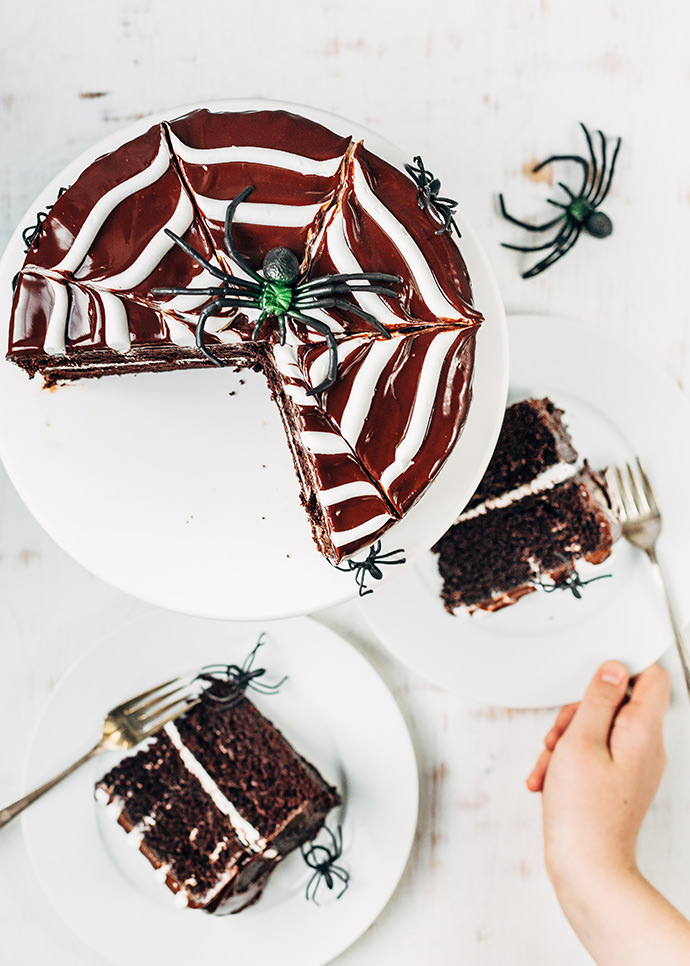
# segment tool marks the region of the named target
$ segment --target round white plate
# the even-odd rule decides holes
[[[605,659],[621,659],[634,674],[657,659],[674,642],[666,612],[644,555],[620,539],[608,560],[598,567],[579,567],[583,576],[613,575],[585,586],[579,601],[566,591],[533,593],[512,606],[492,614],[448,614],[442,605],[436,555],[428,552],[411,568],[362,601],[363,614],[386,647],[420,674],[468,699],[512,707],[536,707],[556,705],[579,699],[598,664]],[[521,316],[509,318],[511,367],[509,400],[548,396],[563,410],[577,451],[595,470],[639,456],[646,467],[663,513],[664,525],[658,548],[682,624],[690,620],[690,555],[687,548],[690,520],[687,482],[690,478],[690,407],[686,398],[669,378],[636,355],[583,326],[548,317]]]
[[[13,415],[0,423],[0,454],[19,495],[54,540],[87,569],[124,591],[159,606],[200,616],[230,619],[268,619],[310,612],[349,599],[357,590],[353,574],[337,571],[320,555],[314,545],[280,418],[260,373],[213,369],[86,380],[45,392],[40,376],[30,381],[22,370],[3,359],[0,363],[0,408]],[[458,503],[470,497],[486,466],[498,434],[507,388],[507,338],[503,308],[491,268],[470,226],[458,215],[462,250],[473,282],[475,303],[487,318],[478,336],[473,401],[465,429],[441,473],[411,512],[384,537],[383,552],[403,547],[410,562],[423,553],[452,522]],[[200,105],[193,105],[150,116],[99,143],[67,168],[37,198],[22,223],[28,225],[54,201],[60,186],[72,183],[86,164],[162,119],[177,116]],[[210,105],[224,111],[275,107],[295,110],[343,134],[365,137],[370,148],[400,167],[410,157],[361,126],[318,110],[272,101],[220,101]],[[24,245],[17,229],[0,264],[0,318],[10,320],[11,280],[24,261]]]
[[[235,625],[155,612],[119,628],[74,666],[53,692],[33,738],[26,769],[27,788],[39,784],[95,742],[103,713],[127,696],[191,668],[210,663],[242,663],[263,630],[267,637],[254,666],[265,667],[267,684],[289,675],[277,694],[264,696],[248,691],[252,700],[343,795],[344,805],[329,816],[328,825],[342,824],[343,854],[338,863],[350,872],[350,885],[339,900],[321,882],[318,907],[304,897],[310,871],[297,851],[278,866],[258,903],[239,914],[221,917],[176,908],[172,892],[155,881],[152,868],[93,797],[94,784],[112,765],[118,756],[104,753],[31,807],[22,818],[32,864],[50,900],[74,932],[110,962],[124,966],[148,966],[152,963],[186,966],[190,963],[235,961],[260,966],[319,966],[339,954],[366,930],[387,903],[404,869],[416,828],[418,789],[416,762],[405,723],[393,698],[369,664],[340,637],[305,617],[268,625]]]

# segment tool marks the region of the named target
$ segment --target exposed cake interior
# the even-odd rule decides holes
[[[114,766],[97,784],[97,797],[116,814],[117,820],[154,867],[159,878],[175,893],[178,903],[221,915],[239,911],[257,900],[277,863],[296,847],[313,839],[340,797],[336,789],[327,784],[313,765],[300,756],[280,733],[230,681],[214,680],[198,705],[167,727],[143,749]]]
[[[517,402],[507,410],[497,447],[486,474],[467,508],[432,549],[438,554],[438,568],[443,581],[442,596],[446,609],[452,613],[458,609],[493,611],[509,605],[540,587],[571,586],[577,580],[576,565],[581,560],[596,564],[607,558],[620,531],[601,477],[586,465],[577,470],[577,455],[559,409],[548,399]]]

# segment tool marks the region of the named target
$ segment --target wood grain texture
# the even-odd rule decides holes
[[[113,5],[64,0],[59,4],[25,4],[3,18],[0,84],[0,247],[24,217],[38,191],[74,157],[100,138],[151,111],[213,98],[264,97],[310,104],[358,120],[425,161],[477,230],[492,263],[509,312],[543,312],[573,318],[587,335],[598,330],[637,349],[690,392],[690,301],[687,290],[690,243],[690,82],[687,49],[690,9],[682,0],[580,0],[511,0],[377,4],[362,0],[246,5],[209,0],[198,9],[177,0],[123,0]],[[391,687],[410,726],[422,778],[420,823],[410,863],[392,901],[372,928],[336,962],[340,964],[447,964],[579,966],[590,962],[561,915],[542,867],[539,799],[527,793],[523,783],[554,714],[549,711],[517,712],[469,705],[408,672],[378,646],[352,603],[318,616],[363,651]],[[99,581],[66,556],[37,525],[0,470],[0,735],[0,802],[16,797],[31,724],[60,675],[112,625],[148,609]],[[578,120],[623,139],[617,175],[606,206],[615,230],[605,242],[583,237],[567,257],[539,278],[523,282],[518,269],[529,263],[499,244],[524,238],[498,217],[495,195],[502,190],[513,212],[538,220],[548,216],[555,186],[524,173],[532,162],[556,152],[583,152]],[[0,959],[18,966],[97,966],[101,961],[62,925],[41,893],[27,862],[19,824],[0,836]],[[669,767],[642,834],[641,865],[657,886],[690,915],[688,812],[690,808],[689,714],[674,656],[670,658],[676,691],[667,724]]]

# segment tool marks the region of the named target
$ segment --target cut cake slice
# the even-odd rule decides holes
[[[176,895],[177,904],[218,914],[237,913],[257,900],[276,865],[296,847],[315,838],[329,811],[341,802],[340,796],[238,689],[234,682],[213,677],[199,704],[165,728],[145,748],[118,763],[96,785],[96,798],[114,811],[118,822],[153,866],[159,879]]]
[[[559,410],[549,399],[528,399],[509,406],[492,460],[467,508],[434,547],[443,584],[441,596],[449,613],[459,609],[493,611],[509,605],[540,587],[569,586],[577,580],[576,563],[581,560],[596,564],[607,558],[620,531],[601,477],[585,464],[579,472],[576,467],[577,455]]]

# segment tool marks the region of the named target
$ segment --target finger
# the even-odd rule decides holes
[[[558,741],[569,725],[580,703],[574,703],[563,706],[559,712],[553,726],[545,737],[544,742],[545,746],[548,750],[553,751]]]
[[[602,664],[590,683],[569,727],[570,731],[576,736],[607,745],[612,724],[617,711],[624,699],[629,679],[628,671],[623,664],[617,661],[610,661]]]
[[[538,792],[542,791],[545,777],[551,757],[551,752],[545,749],[540,755],[532,771],[526,781],[527,789],[533,792]]]
[[[636,676],[631,691],[629,700],[621,709],[615,722],[630,722],[634,721],[649,731],[660,733],[663,727],[663,722],[670,702],[670,676],[666,670],[656,664],[651,666]]]

